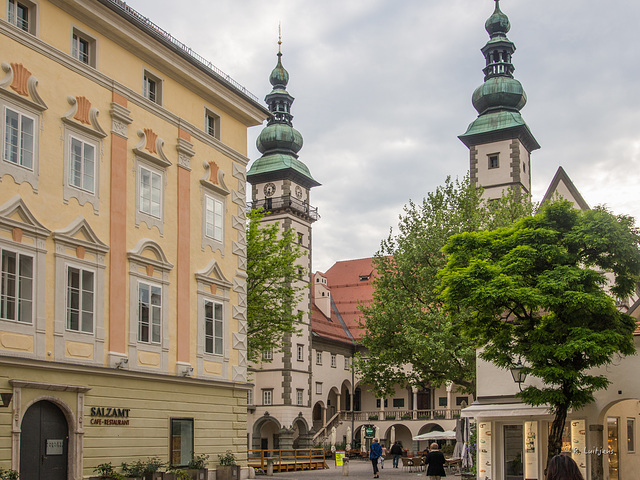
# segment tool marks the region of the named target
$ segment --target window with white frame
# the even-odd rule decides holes
[[[67,266],[67,300],[66,307],[67,329],[73,331],[87,333],[93,333],[94,329],[94,314],[95,306],[94,297],[95,287],[94,272],[71,266]]]
[[[38,188],[38,167],[39,135],[41,112],[47,108],[18,96],[8,97],[5,90],[0,89],[0,124],[2,129],[0,141],[2,141],[0,157],[0,178],[6,174],[11,175],[17,184],[28,182],[36,192]]]
[[[247,390],[247,405],[253,405],[253,391],[254,390],[251,389]]]
[[[140,281],[138,284],[138,341],[144,343],[152,343],[159,344],[162,340],[162,291],[161,287],[154,285],[145,283]]]
[[[220,116],[208,109],[205,109],[205,131],[208,135],[217,139],[220,139]]]
[[[331,354],[331,366],[332,368],[336,368],[337,366],[337,358],[335,354]]]
[[[36,19],[36,4],[29,1],[19,0],[8,0],[8,13],[7,17],[9,22],[24,31],[35,35]]]
[[[96,66],[96,42],[94,38],[74,28],[72,34],[72,46],[71,48],[72,56],[84,64],[94,67]]]
[[[304,345],[300,344],[298,344],[297,347],[297,361],[304,361]]]
[[[33,323],[33,302],[34,262],[33,257],[9,250],[0,248],[0,318],[22,323]]]
[[[143,77],[143,96],[152,102],[162,106],[162,80],[158,77],[146,70],[145,69]]]
[[[322,393],[322,382],[316,382],[315,387],[316,385],[316,393],[317,395],[321,395]]]
[[[3,157],[4,161],[24,168],[29,170],[33,170],[34,164],[35,129],[35,119],[18,110],[15,110],[9,107],[5,107],[4,112],[4,153]]]
[[[322,365],[322,352],[320,351],[316,351],[316,365]]]
[[[218,302],[214,302],[206,299],[204,303],[205,319],[205,353],[219,355],[223,355],[224,351],[223,338],[223,304]]]
[[[273,351],[272,349],[268,349],[263,352],[262,357],[264,361],[272,361],[273,359]]]
[[[148,167],[141,165],[139,167],[139,208],[141,213],[157,218],[162,218],[163,177],[162,173]]]
[[[499,168],[499,155],[497,154],[492,154],[488,156],[488,168],[490,169],[494,169]]]
[[[273,405],[273,389],[263,389],[262,392],[263,405],[269,406],[268,405]]]
[[[205,236],[217,241],[222,242],[223,238],[223,202],[206,194],[205,197]]]
[[[74,187],[91,193],[95,193],[96,161],[96,145],[85,141],[70,134],[69,139],[70,143],[69,174],[69,184]]]
[[[304,404],[304,390],[302,389],[296,389],[296,405],[301,406],[305,405]]]
[[[345,356],[344,359],[344,370],[349,370],[351,365],[351,358]]]

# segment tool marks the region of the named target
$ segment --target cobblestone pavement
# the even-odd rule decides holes
[[[272,477],[261,475],[256,475],[256,479],[293,480],[321,480],[349,478],[356,479],[368,479],[373,478],[373,472],[371,462],[364,460],[352,460],[349,464],[349,473],[348,477],[342,475],[342,467],[335,467],[334,461],[328,459],[327,463],[330,469],[295,472],[274,473]],[[380,470],[379,476],[381,480],[386,478],[399,480],[402,478],[409,480],[429,480],[424,471],[419,472],[403,469],[401,465],[396,469],[392,468],[392,464],[391,459],[385,461],[385,468]],[[460,475],[449,474],[443,478],[456,480],[460,480]]]

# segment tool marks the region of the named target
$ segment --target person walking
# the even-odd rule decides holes
[[[546,480],[585,480],[575,461],[569,455],[556,455],[550,461],[547,472]]]
[[[430,450],[423,459],[427,465],[427,470],[426,475],[430,476],[431,480],[439,480],[447,475],[444,468],[446,461],[443,453],[439,449],[439,445],[435,442],[430,445]]]
[[[378,462],[380,457],[382,456],[382,446],[378,443],[378,439],[374,438],[370,448],[369,456],[372,463],[374,476],[373,478],[379,478]]]
[[[393,456],[393,468],[398,468],[399,462],[399,460],[403,452],[402,448],[399,441],[396,441],[393,445],[390,450],[390,452]]]

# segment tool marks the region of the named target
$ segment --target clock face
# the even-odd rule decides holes
[[[298,199],[302,199],[303,195],[303,191],[301,187],[300,186],[296,186],[295,189],[295,194]]]
[[[270,197],[274,195],[276,188],[275,184],[273,183],[267,183],[264,187],[264,193],[266,197]]]

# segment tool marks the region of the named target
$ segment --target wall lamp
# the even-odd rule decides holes
[[[519,357],[517,364],[510,368],[510,371],[513,378],[514,382],[518,384],[520,391],[522,391],[521,385],[525,382],[527,374],[524,370],[524,366]]]

